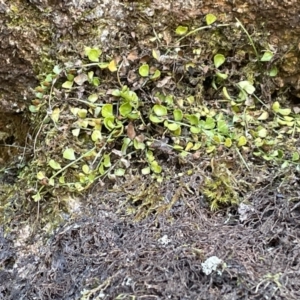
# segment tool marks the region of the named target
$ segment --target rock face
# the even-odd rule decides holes
[[[26,46],[26,42],[22,42],[26,39],[26,34],[21,33],[19,28],[14,28],[10,27],[12,20],[9,16],[11,11],[8,5],[3,4],[0,3],[0,61],[0,79],[1,83],[0,88],[0,110],[3,112],[19,112],[25,110],[25,101],[27,92],[29,87],[34,85],[36,82],[31,62],[27,58],[24,52],[26,48],[30,51]]]
[[[148,7],[142,11],[150,20],[155,17],[155,13],[168,14],[170,13],[180,21],[190,18],[201,17],[208,13],[214,13],[224,20],[232,22],[236,16],[251,31],[259,30],[264,26],[270,34],[269,40],[271,46],[284,56],[277,58],[283,60],[280,84],[292,86],[296,95],[300,97],[299,48],[300,27],[298,26],[300,18],[300,2],[296,0],[257,1],[229,0],[205,1],[158,1],[88,1],[56,1],[44,0],[18,1],[0,0],[0,63],[1,67],[0,74],[0,111],[5,112],[16,112],[23,111],[27,105],[28,91],[37,84],[36,74],[45,73],[48,67],[56,60],[60,60],[59,56],[63,53],[79,51],[81,46],[94,35],[94,44],[103,42],[103,34],[97,36],[97,31],[101,27],[109,30],[113,26],[121,26],[128,16],[135,13],[141,3]]]

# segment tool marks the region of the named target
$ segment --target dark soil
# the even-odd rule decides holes
[[[299,205],[293,203],[292,199],[299,199],[299,185],[294,183],[294,191],[285,192],[285,188],[274,182],[253,193],[249,198],[253,204],[246,214],[232,210],[211,214],[196,199],[192,199],[188,204],[183,202],[173,207],[167,216],[149,217],[141,222],[135,222],[121,212],[117,213],[117,193],[96,190],[91,194],[85,208],[86,216],[70,221],[60,228],[42,245],[29,239],[17,247],[16,236],[12,233],[4,237],[1,231],[0,276],[0,299],[167,299],[300,299],[300,283],[299,278],[300,260],[299,236],[300,214]],[[201,263],[211,256],[216,256],[224,261],[226,265],[221,272],[214,272],[209,275],[203,273]],[[81,294],[86,289],[86,295]],[[102,204],[94,205],[97,201]]]

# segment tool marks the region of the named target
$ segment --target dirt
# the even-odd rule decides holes
[[[300,217],[299,205],[286,199],[299,199],[299,182],[292,183],[294,190],[288,190],[274,181],[249,196],[250,203],[238,211],[231,209],[213,214],[203,207],[199,198],[192,198],[187,202],[182,201],[167,214],[149,218],[136,223],[122,211],[118,205],[125,196],[99,188],[94,190],[81,208],[81,216],[70,220],[42,243],[42,234],[29,237],[30,228],[4,236],[1,231],[0,282],[0,299],[169,299],[299,299],[300,295],[299,269],[300,265],[299,233]],[[218,269],[210,274],[204,274],[203,263],[213,255],[224,261]]]

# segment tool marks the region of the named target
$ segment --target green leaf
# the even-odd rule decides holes
[[[151,76],[151,80],[154,80],[159,78],[161,74],[160,70],[155,70],[154,74]]]
[[[221,73],[217,72],[216,75],[217,77],[223,80],[226,80],[228,77],[228,75],[224,73]]]
[[[140,113],[138,112],[135,112],[128,114],[126,117],[131,120],[135,120],[140,118]]]
[[[200,142],[196,142],[192,148],[190,149],[195,151],[200,149],[202,145],[202,143]]]
[[[241,136],[238,141],[238,145],[239,147],[243,146],[247,144],[247,138],[245,136]]]
[[[196,134],[200,133],[201,132],[201,128],[193,126],[190,128],[191,133]]]
[[[114,96],[119,97],[121,96],[121,91],[116,89],[117,90],[114,90],[110,93]]]
[[[110,131],[114,129],[116,126],[114,122],[115,120],[114,116],[109,116],[111,117],[105,117],[103,122],[105,127]]]
[[[173,147],[174,150],[176,150],[180,151],[184,149],[183,147],[177,144],[176,143]]]
[[[85,55],[88,56],[89,60],[93,62],[97,62],[99,61],[99,57],[102,53],[103,52],[99,49],[97,48],[93,48],[87,47],[85,49]]]
[[[213,141],[219,145],[223,139],[222,140],[222,136],[218,135],[214,135],[213,137]]]
[[[67,75],[67,80],[70,81],[74,81],[74,75],[70,73],[68,74]]]
[[[36,174],[38,175],[36,176],[38,180],[44,180],[42,179],[47,178],[44,172],[40,171]]]
[[[215,145],[211,145],[207,147],[206,152],[209,153],[213,153],[211,152],[215,151],[216,147]]]
[[[106,168],[112,167],[111,166],[110,154],[104,154],[103,157],[103,166]]]
[[[289,166],[289,162],[288,161],[284,161],[282,165],[281,166],[282,169],[287,168]]]
[[[100,69],[104,69],[108,68],[109,64],[108,62],[100,62],[98,65]]]
[[[45,77],[45,82],[49,83],[52,82],[53,78],[53,74],[47,74],[46,79]],[[54,72],[54,69],[53,70]]]
[[[217,17],[215,15],[211,14],[207,14],[205,18],[206,18],[206,21],[207,25],[210,25],[214,23],[217,19]]]
[[[80,133],[80,128],[77,128],[72,130],[72,135],[78,137]]]
[[[143,168],[141,171],[143,175],[147,175],[150,174],[150,170],[151,172],[150,167],[146,167],[147,168]]]
[[[298,161],[300,157],[298,152],[293,152],[292,157],[292,161]]]
[[[88,73],[88,79],[90,83],[93,81],[94,73],[95,72],[91,71],[89,72]]]
[[[262,138],[265,138],[268,134],[268,133],[267,129],[263,128],[261,128],[258,132],[258,136]]]
[[[96,142],[97,141],[101,139],[101,132],[98,130],[94,130],[91,137],[92,141]]]
[[[280,149],[276,151],[278,152],[277,157],[281,159],[282,158],[284,157],[284,152]]]
[[[193,148],[194,144],[192,142],[188,142],[185,148],[185,151],[189,151]]]
[[[70,160],[74,160],[76,159],[74,151],[74,149],[70,148],[66,149],[63,153],[63,158]]]
[[[115,175],[120,177],[124,176],[125,172],[125,169],[119,168],[120,169],[116,169],[114,172]]]
[[[143,142],[139,142],[139,141],[135,139],[133,140],[134,148],[137,150],[144,150],[146,146]]]
[[[43,93],[39,92],[37,93],[35,93],[35,97],[36,97],[40,99],[42,99],[44,95]]]
[[[255,90],[255,88],[249,81],[245,80],[246,81],[242,81],[238,83],[238,85],[241,89],[245,91],[249,94],[253,94]]]
[[[173,99],[173,95],[167,95],[165,98],[164,102],[169,106],[169,105],[173,105],[174,101]]]
[[[150,114],[149,118],[152,123],[160,123],[164,121],[165,120],[161,117],[158,117],[152,114]]]
[[[36,202],[40,201],[41,200],[41,196],[39,192],[38,193],[32,196],[33,200]]]
[[[98,171],[101,176],[105,174],[106,171],[105,170],[103,163],[101,163],[98,169]]]
[[[280,103],[277,101],[275,101],[272,105],[272,109],[274,112],[278,112],[280,108]]]
[[[59,73],[63,70],[61,69],[60,69],[59,65],[55,65],[53,69],[53,71],[56,75],[61,74]]]
[[[266,111],[262,111],[261,115],[256,119],[261,120],[267,120],[269,117],[269,113]]]
[[[180,127],[180,125],[176,123],[170,123],[166,122],[165,125],[170,131],[175,131],[179,129]]]
[[[216,54],[214,57],[214,64],[216,68],[220,67],[225,61],[225,59],[224,55],[220,54]]]
[[[104,118],[108,117],[112,117],[113,115],[113,105],[111,104],[106,103],[108,104],[104,104],[102,108],[101,113]]]
[[[228,93],[227,88],[224,86],[222,90],[223,96],[226,98],[224,99],[231,100],[232,100],[229,94]]]
[[[289,108],[282,109],[280,108],[277,112],[282,115],[285,116],[289,115],[291,113],[291,109]]]
[[[175,31],[177,35],[185,35],[188,31],[188,27],[184,26],[178,26]]]
[[[152,160],[150,167],[153,172],[158,174],[162,172],[162,167],[157,163],[158,162],[154,160],[153,162]]]
[[[132,105],[131,107],[130,103],[125,103],[121,105],[119,109],[120,114],[124,117],[125,117],[132,112]]]
[[[88,97],[88,101],[93,103],[97,101],[98,99],[98,95],[96,94],[92,94]]]
[[[278,72],[278,70],[276,66],[273,66],[269,72],[269,76],[273,77],[277,76]]]
[[[153,110],[156,115],[160,117],[168,115],[167,114],[167,109],[166,107],[162,105],[157,104],[153,106]]]
[[[229,133],[228,124],[224,121],[226,120],[218,120],[217,124],[218,132],[223,135],[227,135]]]
[[[48,164],[49,164],[50,167],[55,170],[60,170],[61,168],[60,164],[54,160],[52,159],[51,159]]]
[[[78,114],[79,117],[83,119],[85,119],[87,115],[87,110],[85,109],[79,109],[77,114]]]
[[[181,110],[179,109],[174,109],[173,114],[175,122],[176,121],[182,121],[183,117],[183,114]]]
[[[155,59],[159,61],[160,55],[160,51],[157,49],[153,49],[152,51],[152,55]]]
[[[265,51],[261,59],[259,60],[264,62],[266,61],[267,62],[271,60],[273,56],[273,53],[270,51]]]
[[[198,126],[199,124],[199,118],[195,115],[186,115],[185,118],[189,121],[190,125],[194,125]]]
[[[126,136],[123,140],[123,143],[121,149],[122,155],[126,155],[127,150],[131,142],[131,139],[127,137]]]
[[[108,69],[112,72],[116,72],[117,70],[117,64],[115,59],[114,59],[112,60],[111,60],[108,66]]]
[[[208,117],[204,123],[203,125],[202,123],[203,127],[203,128],[207,129],[211,129],[215,128],[215,120],[213,118],[209,117]]]
[[[92,85],[98,87],[100,84],[100,79],[98,77],[94,77],[92,81]]]
[[[82,170],[86,175],[90,173],[90,169],[88,165],[87,166],[86,164],[82,166]]]
[[[31,105],[29,106],[29,110],[31,113],[35,113],[39,111],[40,107],[40,106]]]
[[[78,182],[76,182],[74,186],[76,188],[77,192],[80,192],[84,190],[84,187]]]
[[[146,153],[147,160],[151,163],[151,162],[155,160],[153,153],[151,150],[148,150]]]
[[[67,89],[71,89],[73,85],[73,81],[65,81],[62,85],[63,88]]]
[[[139,71],[140,76],[144,77],[148,77],[149,75],[149,65],[147,64],[142,64],[144,65],[140,66]]]
[[[232,145],[232,140],[230,138],[226,138],[224,144],[226,147],[230,148]]]

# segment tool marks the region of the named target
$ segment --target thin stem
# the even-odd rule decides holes
[[[259,58],[259,56],[256,48],[251,37],[246,29],[243,25],[239,20],[238,18],[235,18],[243,30],[247,36],[252,47],[253,47],[255,54],[257,58],[258,60]]]

